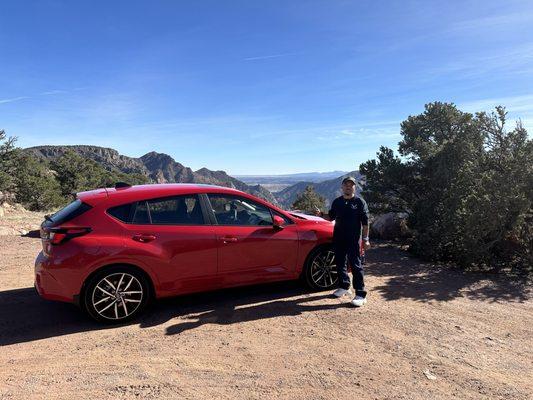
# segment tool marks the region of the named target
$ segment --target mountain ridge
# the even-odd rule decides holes
[[[32,154],[39,159],[49,161],[62,156],[68,151],[72,151],[81,156],[95,161],[107,170],[112,171],[130,173],[138,173],[144,175],[150,180],[156,183],[203,183],[231,187],[257,196],[278,206],[278,202],[272,193],[260,185],[249,185],[229,175],[223,170],[212,171],[205,167],[195,171],[174,160],[170,155],[153,151],[149,152],[138,158],[122,155],[116,149],[92,145],[40,145],[26,148],[22,151]]]

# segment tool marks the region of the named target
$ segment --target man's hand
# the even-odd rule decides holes
[[[363,240],[363,246],[365,250],[368,250],[371,246],[370,241],[368,240]]]

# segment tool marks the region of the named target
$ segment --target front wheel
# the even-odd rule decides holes
[[[143,311],[147,304],[149,299],[149,285],[145,276],[137,271],[130,268],[117,266],[112,268],[107,269],[93,276],[87,284],[84,294],[84,304],[86,310],[92,318],[100,322],[109,323],[121,323],[135,318]]]
[[[329,290],[338,286],[338,279],[335,261],[335,254],[331,246],[324,246],[313,251],[308,258],[305,268],[304,275],[305,284],[314,290]]]

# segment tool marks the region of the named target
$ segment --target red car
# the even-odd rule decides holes
[[[331,289],[337,285],[337,276],[331,247],[333,224],[321,218],[285,211],[249,194],[229,188],[197,184],[163,184],[132,186],[118,183],[114,188],[100,189],[78,193],[75,201],[51,216],[47,216],[41,227],[42,249],[35,262],[35,285],[38,292],[45,299],[77,303],[96,320],[107,322],[122,322],[138,316],[151,299],[237,286],[302,278],[313,289]]]

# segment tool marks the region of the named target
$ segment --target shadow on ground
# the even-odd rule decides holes
[[[397,246],[389,244],[381,244],[378,248],[368,252],[367,259],[366,274],[381,277],[386,279],[384,284],[371,288],[373,292],[378,292],[387,300],[409,299],[422,302],[435,301],[449,301],[460,296],[484,301],[501,301],[522,302],[528,300],[531,295],[531,278],[525,277],[519,278],[480,272],[466,272],[450,266],[422,262],[418,259],[412,257]]]
[[[183,296],[160,301],[150,307],[142,318],[132,324],[140,323],[141,328],[156,326],[175,318],[194,314],[194,322],[187,321],[171,326],[166,330],[166,334],[176,334],[202,325],[206,323],[231,324],[246,321],[287,316],[342,306],[338,304],[305,305],[307,303],[329,297],[329,293],[310,293],[303,288],[299,282],[283,282],[280,283],[224,290],[202,294]],[[85,331],[109,329],[115,327],[95,323],[75,306],[70,304],[42,300],[32,287],[0,292],[0,346],[37,340]]]

